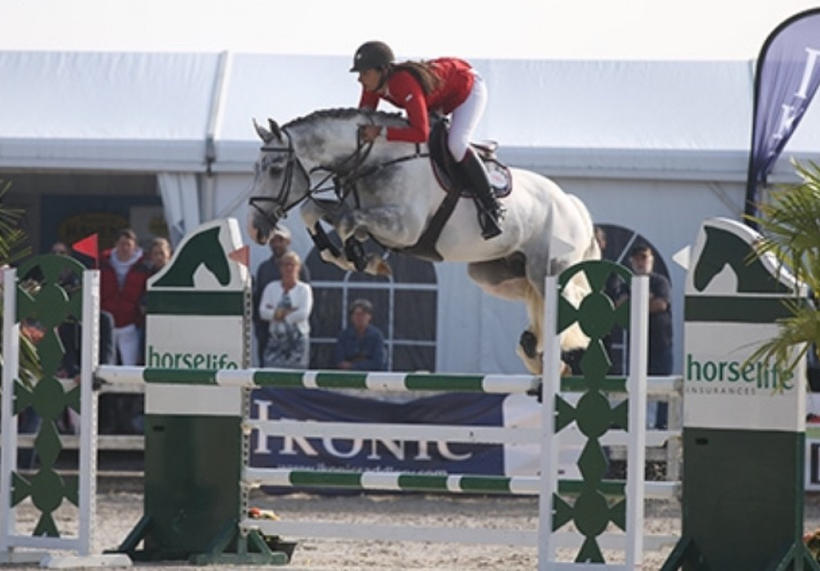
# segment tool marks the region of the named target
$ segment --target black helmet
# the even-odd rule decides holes
[[[393,62],[395,58],[391,49],[386,43],[378,41],[370,41],[364,43],[356,50],[353,61],[353,65],[350,71],[353,72],[363,71],[363,70],[385,66]]]

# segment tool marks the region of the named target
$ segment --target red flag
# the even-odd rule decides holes
[[[247,267],[249,266],[249,247],[250,246],[246,245],[233,251],[228,254],[228,258]]]
[[[98,234],[95,233],[72,244],[72,249],[76,252],[91,257],[94,261],[94,268],[98,267],[99,254],[98,245]]]

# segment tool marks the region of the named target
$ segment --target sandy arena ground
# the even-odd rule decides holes
[[[251,504],[261,508],[272,509],[282,518],[292,520],[320,520],[378,524],[439,525],[472,527],[480,525],[516,529],[535,529],[537,518],[537,498],[452,496],[415,494],[334,496],[295,494],[287,496],[268,496],[254,493]],[[405,542],[327,540],[307,539],[299,542],[289,569],[313,571],[371,569],[499,570],[536,569],[536,549],[491,546]],[[117,546],[141,515],[142,498],[139,480],[112,480],[101,482],[98,491],[98,543],[105,548]],[[680,530],[680,511],[677,503],[652,501],[647,504],[645,529],[653,533],[678,534]],[[806,501],[806,529],[820,528],[820,494],[810,494]],[[24,504],[18,511],[19,529],[33,529],[37,512],[30,504]],[[644,569],[658,569],[670,549],[660,552],[648,552]],[[58,524],[63,529],[70,529],[67,518],[74,518],[75,508],[61,508]],[[156,565],[138,564],[140,569],[198,569],[188,565]],[[29,569],[33,566],[2,566],[2,569]]]

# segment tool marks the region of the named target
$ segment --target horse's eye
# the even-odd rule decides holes
[[[275,177],[281,174],[283,170],[282,167],[275,165],[269,167],[268,172],[271,177]]]

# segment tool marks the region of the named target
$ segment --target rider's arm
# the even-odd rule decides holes
[[[391,100],[406,110],[409,127],[391,127],[387,129],[387,141],[401,141],[417,143],[426,143],[429,137],[430,130],[428,113],[425,95],[421,86],[416,79],[407,72],[399,72],[392,76],[388,85]]]
[[[377,109],[380,98],[379,94],[373,91],[368,91],[362,88],[362,91],[358,108],[361,109],[369,109],[373,110]]]

